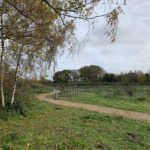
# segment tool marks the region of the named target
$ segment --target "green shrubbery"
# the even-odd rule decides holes
[[[126,86],[125,88],[124,86],[124,90],[127,95],[131,97],[134,96],[135,92],[135,89],[134,88],[130,86]]]
[[[0,118],[4,120],[6,120],[12,115],[18,113],[16,114],[20,114],[24,116],[26,115],[27,109],[31,103],[31,97],[32,95],[30,86],[28,82],[28,80],[24,79],[18,79],[17,90],[16,89],[15,100],[13,106],[11,106],[10,101],[11,101],[12,89],[13,80],[13,76],[5,76],[4,82],[5,82],[4,90],[5,90],[4,96],[5,96],[6,107],[4,108],[3,109],[0,104],[0,108]],[[0,100],[1,102],[1,98],[0,96]]]

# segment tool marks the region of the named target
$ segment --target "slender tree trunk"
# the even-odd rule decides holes
[[[13,89],[12,94],[11,101],[11,105],[13,105],[14,104],[16,91],[17,84],[18,72],[21,58],[21,54],[23,49],[23,45],[20,50],[18,55],[16,67],[14,79]]]
[[[2,106],[4,109],[5,105],[4,90],[4,66],[3,62],[4,52],[4,41],[3,26],[3,17],[1,13],[1,50],[0,65],[0,82],[1,86],[0,84],[1,88],[1,100]]]
[[[15,104],[14,103],[16,90],[17,82],[17,78],[15,82],[14,82],[12,95],[11,101],[11,105]]]
[[[5,106],[5,102],[4,93],[4,89],[3,84],[4,86],[3,81],[3,74],[1,72],[1,95],[2,105],[3,109]]]

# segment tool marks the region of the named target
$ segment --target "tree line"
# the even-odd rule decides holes
[[[144,73],[141,71],[130,71],[127,73],[113,74],[115,73],[107,73],[102,67],[94,65],[89,65],[91,66],[86,66],[79,68],[81,69],[75,70],[64,70],[56,72],[53,77],[54,83],[95,83],[102,82],[115,83],[119,82],[126,83],[143,83],[150,82],[150,73]]]

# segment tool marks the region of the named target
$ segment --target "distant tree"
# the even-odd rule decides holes
[[[59,71],[55,73],[53,77],[54,83],[60,83],[61,81],[61,71]]]
[[[89,65],[91,66],[85,66],[79,69],[81,80],[81,81],[90,82],[96,82],[101,80],[105,72],[106,71],[102,70],[104,69],[99,66],[93,65]]]
[[[111,73],[112,74],[106,73],[103,78],[103,81],[106,82],[117,82],[117,76]]]
[[[47,79],[47,76],[46,75],[42,75],[41,73],[40,78],[38,81],[40,84],[47,85],[51,83],[52,83],[52,81]]]
[[[136,72],[129,71],[131,72],[123,74],[121,76],[121,82],[129,83],[133,83],[137,82],[137,76]]]
[[[81,81],[80,77],[80,73],[79,70],[72,70],[72,81],[76,83]]]
[[[137,76],[137,82],[142,83],[146,82],[146,78],[145,74],[141,71],[137,71],[139,72],[136,72]]]
[[[150,74],[148,73],[145,74],[146,80],[146,82],[150,82]]]
[[[59,71],[55,73],[53,79],[55,83],[66,83],[73,82],[74,78],[74,72],[71,70],[62,70],[64,71]]]

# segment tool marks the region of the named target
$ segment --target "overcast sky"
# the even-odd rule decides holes
[[[120,16],[119,28],[117,37],[119,37],[115,43],[110,43],[109,38],[104,35],[105,29],[105,23],[103,19],[99,17],[99,22],[95,24],[95,28],[90,30],[89,39],[87,44],[77,55],[67,57],[66,55],[59,57],[57,64],[56,70],[71,69],[77,69],[83,66],[88,65],[98,65],[104,68],[108,72],[118,73],[122,72],[126,72],[130,70],[141,70],[147,72],[150,68],[150,0],[128,0],[126,8],[124,10],[125,14]],[[87,24],[80,22],[77,29],[76,33],[79,40],[83,39],[87,32],[88,28]]]

